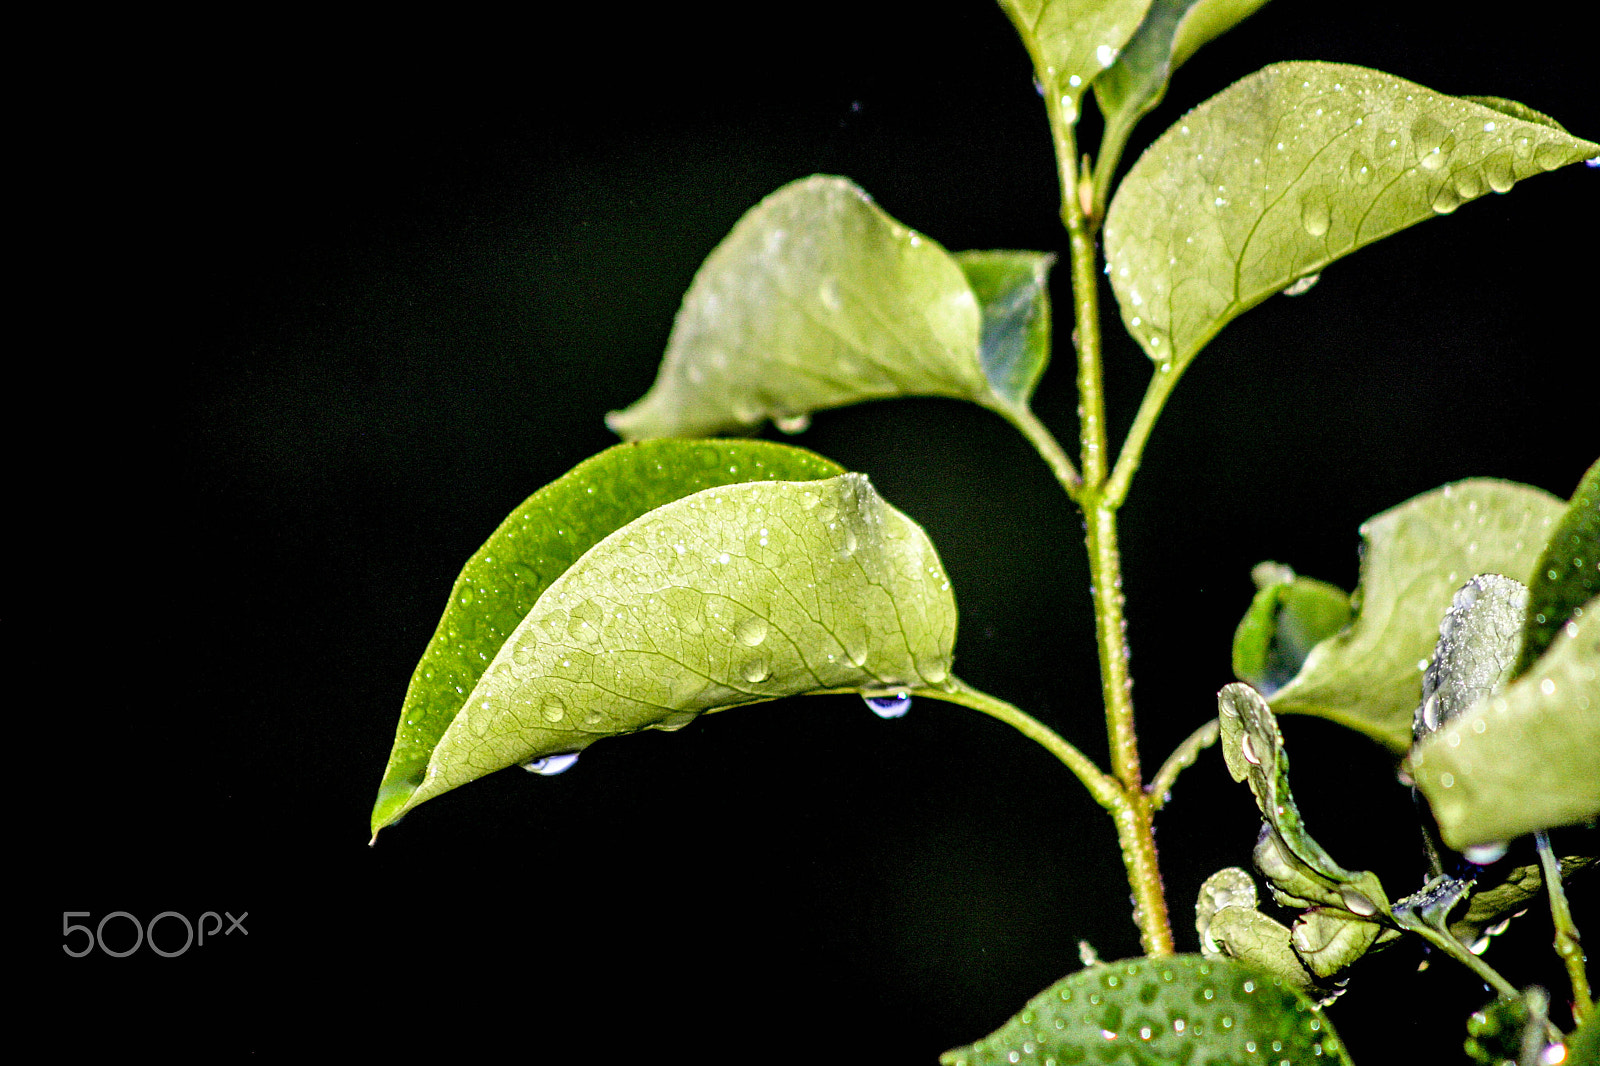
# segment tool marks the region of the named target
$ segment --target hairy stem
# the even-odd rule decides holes
[[[1034,447],[1051,469],[1057,480],[1069,497],[1076,502],[1083,483],[1072,461],[1050,430],[1041,423],[1031,410],[1024,406],[1013,410],[1009,409],[1001,412]]]
[[[1120,786],[1123,801],[1112,808],[1125,868],[1134,899],[1134,919],[1147,955],[1173,954],[1174,946],[1153,834],[1153,806],[1143,787],[1134,718],[1116,522],[1116,503],[1105,496],[1107,465],[1096,240],[1070,165],[1076,148],[1070,126],[1054,122],[1062,183],[1062,217],[1069,234],[1079,397],[1080,461],[1084,484],[1074,500],[1083,512],[1092,586],[1096,636],[1112,771]]]
[[[1163,764],[1145,790],[1150,795],[1152,812],[1161,809],[1179,774],[1195,762],[1200,752],[1214,744],[1219,736],[1219,719],[1211,719],[1195,731],[1176,748]]]
[[[1104,807],[1111,809],[1123,804],[1124,798],[1116,782],[1071,744],[1048,727],[1008,702],[986,694],[955,678],[951,678],[954,689],[922,688],[912,690],[912,695],[951,702],[979,711],[1011,726],[1049,751],[1080,779],[1093,797]]]
[[[1566,967],[1573,993],[1572,1006],[1573,1021],[1580,1026],[1593,1014],[1593,1003],[1579,934],[1570,912],[1563,888],[1560,867],[1545,831],[1539,831],[1535,837],[1544,880],[1549,895],[1555,933],[1554,948]]]

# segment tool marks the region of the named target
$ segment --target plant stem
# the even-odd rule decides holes
[[[1074,746],[1045,725],[1010,703],[976,689],[953,677],[949,681],[954,688],[921,688],[910,690],[913,696],[942,700],[977,710],[1011,726],[1049,751],[1080,779],[1095,800],[1108,810],[1123,802],[1123,797],[1117,783]]]
[[[1072,500],[1077,501],[1083,482],[1072,461],[1055,437],[1026,406],[1020,406],[1015,409],[1006,409],[999,411],[1035,448],[1051,469],[1058,482]]]
[[[1153,806],[1143,787],[1134,721],[1116,522],[1117,503],[1104,494],[1107,470],[1096,242],[1092,223],[1078,194],[1074,165],[1076,148],[1072,127],[1051,114],[1062,184],[1062,217],[1069,235],[1079,396],[1080,459],[1083,484],[1075,499],[1083,513],[1092,584],[1096,636],[1112,769],[1123,793],[1113,812],[1125,867],[1135,904],[1133,916],[1146,954],[1154,956],[1173,954],[1174,946],[1153,835]]]
[[[1193,764],[1201,751],[1215,743],[1219,735],[1219,719],[1212,719],[1195,731],[1176,748],[1163,764],[1146,789],[1151,799],[1151,809],[1158,812],[1165,803],[1167,795],[1172,788],[1179,773]]]
[[[1585,966],[1585,960],[1578,931],[1572,919],[1564,891],[1559,863],[1552,849],[1546,831],[1538,831],[1535,837],[1543,875],[1549,896],[1555,933],[1554,948],[1566,967],[1573,992],[1572,1007],[1573,1021],[1581,1026],[1593,1013],[1593,1002]]]
[[[1104,498],[1114,507],[1120,507],[1127,495],[1132,477],[1141,462],[1142,454],[1157,420],[1185,367],[1178,367],[1169,362],[1157,364],[1140,406],[1104,491]]]

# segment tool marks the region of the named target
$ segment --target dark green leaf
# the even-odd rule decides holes
[[[1413,723],[1414,741],[1418,741],[1462,715],[1509,679],[1520,644],[1528,603],[1528,589],[1517,580],[1488,572],[1475,577],[1457,592],[1439,628],[1440,633],[1430,664],[1424,673],[1422,695]]]
[[[1552,645],[1527,673],[1418,743],[1410,755],[1410,773],[1428,799],[1444,842],[1455,849],[1504,841],[1536,830],[1586,821],[1600,815],[1600,681],[1600,600],[1598,596],[1566,623]]]
[[[1504,996],[1469,1018],[1464,1049],[1470,1060],[1483,1066],[1543,1066],[1551,1062],[1564,1062],[1569,1066],[1583,1066],[1577,1055],[1562,1059],[1544,1059],[1550,997],[1542,988],[1532,987],[1519,996]]]
[[[1514,674],[1521,676],[1546,651],[1564,625],[1584,603],[1600,594],[1600,461],[1595,462],[1585,474],[1539,560],[1529,582],[1530,602],[1521,652]]]
[[[999,0],[1000,5],[1010,18],[1033,59],[1036,75],[1051,104],[1051,113],[1068,126],[1076,123],[1081,113],[1080,98],[1102,71],[1110,67],[1141,25],[1152,0]]]
[[[849,690],[888,695],[948,684],[957,617],[948,579],[925,532],[881,499],[863,475],[847,474],[823,481],[748,483],[708,489],[651,510],[600,541],[551,583],[499,651],[431,753],[422,783],[396,815],[450,789],[507,766],[581,751],[598,739],[648,728],[679,729],[700,713],[811,692]]]
[[[1278,1066],[1278,1062],[1348,1064],[1350,1059],[1328,1020],[1310,999],[1285,980],[1241,963],[1189,954],[1097,965],[1067,977],[1039,994],[1019,1013],[989,1037],[941,1055],[942,1066],[1039,1066],[1084,1063],[1160,1066],[1179,1064],[1262,1062],[1263,1066]]]
[[[1260,563],[1251,571],[1258,591],[1235,633],[1232,654],[1234,675],[1268,697],[1298,674],[1312,646],[1340,632],[1351,620],[1350,596],[1331,584],[1297,576],[1292,569],[1277,563]]]
[[[1422,674],[1435,648],[1440,622],[1460,585],[1478,573],[1528,574],[1562,513],[1563,502],[1539,489],[1491,479],[1474,479],[1453,484],[1415,498],[1369,520],[1360,528],[1365,545],[1355,621],[1343,632],[1320,643],[1312,650],[1299,674],[1270,698],[1275,713],[1304,713],[1326,717],[1374,737],[1399,753],[1411,744],[1414,712],[1420,702]]]
[[[444,613],[412,677],[403,704],[394,744],[372,815],[373,833],[393,821],[420,783],[433,749],[499,650],[551,583],[602,538],[658,506],[711,487],[756,480],[804,481],[838,476],[844,470],[832,461],[802,449],[758,441],[662,442],[616,446],[582,463],[523,502],[468,561],[456,581]]]
[[[883,213],[861,189],[843,178],[816,176],[786,185],[747,213],[701,266],[678,313],[656,381],[644,397],[626,409],[606,416],[609,427],[628,440],[751,432],[770,417],[780,428],[798,432],[810,412],[896,396],[942,396],[966,399],[1007,414],[1023,402],[1042,369],[1050,325],[1042,275],[1051,257],[1029,253],[983,253],[1017,258],[975,267],[994,297],[991,306],[980,299],[957,257]],[[989,354],[998,384],[991,386]]]
[[[1377,875],[1369,871],[1350,871],[1337,864],[1307,831],[1289,788],[1287,755],[1274,717],[1265,699],[1248,685],[1236,682],[1224,687],[1218,697],[1221,748],[1232,778],[1248,782],[1267,827],[1256,853],[1258,867],[1280,893],[1279,902],[1291,905],[1316,905],[1340,911],[1355,919],[1370,919],[1387,913],[1389,903]]]
[[[1449,923],[1449,932],[1456,939],[1481,954],[1479,941],[1497,934],[1509,919],[1528,908],[1536,898],[1543,894],[1543,877],[1539,864],[1535,862],[1520,866],[1504,865],[1510,868],[1502,871],[1498,866],[1484,871],[1468,900],[1467,908]],[[1560,857],[1563,882],[1596,863],[1596,856],[1573,854]],[[1487,882],[1483,879],[1490,876],[1495,880]]]
[[[1026,407],[1051,355],[1051,309],[1047,277],[1056,257],[1051,254],[1023,251],[966,251],[954,254],[981,307],[980,361],[991,391],[1005,403],[1016,408]]]
[[[1111,279],[1126,324],[1152,360],[1179,373],[1207,341],[1234,317],[1358,248],[1527,177],[1595,156],[1600,147],[1553,127],[1364,68],[1326,63],[1296,62],[1273,65],[1243,79],[1183,117],[1148,149],[1122,182],[1106,217],[1105,244]]]

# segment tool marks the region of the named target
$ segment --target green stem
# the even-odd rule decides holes
[[[1493,988],[1498,996],[1514,998],[1520,997],[1519,991],[1481,958],[1470,950],[1446,930],[1419,924],[1409,928],[1445,954],[1466,966]]]
[[[1048,727],[1013,705],[974,688],[953,677],[949,680],[953,688],[920,688],[911,690],[913,696],[932,698],[961,705],[988,715],[1011,726],[1049,751],[1079,778],[1096,801],[1109,810],[1125,803],[1122,794],[1116,782],[1071,744]]]
[[[1185,769],[1194,764],[1200,752],[1215,743],[1219,736],[1219,719],[1212,719],[1195,731],[1178,746],[1163,764],[1145,790],[1151,798],[1152,811],[1159,811],[1165,804],[1167,795],[1173,787],[1177,776]]]
[[[1083,483],[1072,461],[1056,438],[1025,405],[1012,409],[1008,408],[998,411],[1030,442],[1045,461],[1068,496],[1076,502]]]
[[[1574,1023],[1581,1026],[1593,1013],[1593,1002],[1578,931],[1571,915],[1564,891],[1559,863],[1550,845],[1547,833],[1539,830],[1536,834],[1536,842],[1544,879],[1549,896],[1555,933],[1554,948],[1566,967],[1573,992],[1572,1011]]]
[[[1142,459],[1142,455],[1156,422],[1184,369],[1169,362],[1157,364],[1145,394],[1104,491],[1104,497],[1111,506],[1120,507],[1127,495],[1132,478]]]
[[[1125,867],[1134,900],[1134,916],[1146,954],[1155,956],[1172,954],[1175,950],[1153,834],[1154,805],[1144,790],[1134,721],[1115,505],[1104,492],[1107,469],[1099,303],[1098,257],[1091,219],[1087,218],[1068,164],[1076,150],[1071,127],[1054,123],[1063,188],[1062,216],[1069,234],[1079,395],[1080,461],[1084,483],[1075,500],[1084,514],[1095,617],[1095,628],[1112,770],[1121,787],[1122,801],[1112,810]]]

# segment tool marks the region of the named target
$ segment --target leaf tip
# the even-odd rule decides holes
[[[380,830],[398,822],[409,807],[418,787],[417,783],[405,778],[386,778],[380,786],[371,815],[370,826],[374,843]]]

